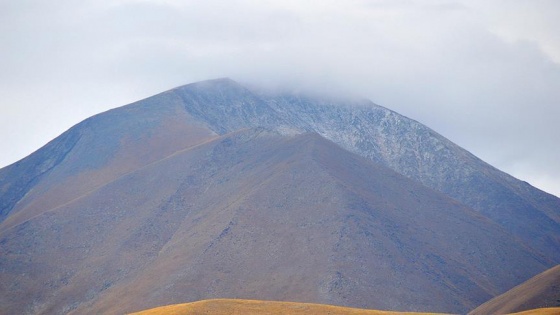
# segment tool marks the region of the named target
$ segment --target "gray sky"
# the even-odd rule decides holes
[[[560,196],[560,147],[557,140],[560,133],[560,0],[439,1],[435,0],[259,1],[255,0],[203,1],[149,0],[84,0],[80,1],[0,0],[0,168],[19,160],[83,119],[105,110],[130,103],[182,84],[225,76],[243,82],[327,90],[357,94],[423,123],[495,166],[544,190]]]

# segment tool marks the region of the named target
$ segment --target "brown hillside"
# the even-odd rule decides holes
[[[469,313],[472,315],[495,314],[503,314],[513,312],[517,312],[539,308],[560,307],[560,264],[534,277],[510,290],[505,293],[494,298],[478,307]],[[553,314],[560,314],[560,310],[559,312]]]

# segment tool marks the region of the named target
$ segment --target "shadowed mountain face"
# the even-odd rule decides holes
[[[7,313],[119,313],[163,305],[212,298],[235,298],[313,302],[380,309],[463,313],[559,262],[559,200],[496,170],[420,124],[369,102],[337,102],[300,96],[270,95],[250,91],[230,80],[224,79],[187,85],[93,117],[77,125],[22,161],[0,170],[0,304]]]

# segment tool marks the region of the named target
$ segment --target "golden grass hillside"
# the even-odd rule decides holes
[[[185,314],[194,315],[202,314],[223,315],[237,314],[254,315],[278,315],[283,314],[304,315],[377,315],[418,314],[438,314],[436,313],[424,313],[398,312],[371,310],[353,308],[319,304],[271,301],[245,300],[225,299],[214,299],[210,300],[205,300],[189,303],[164,306],[143,311],[132,314],[137,315],[181,315]]]
[[[525,311],[517,313],[512,313],[509,315],[556,315],[560,314],[560,308],[556,307],[554,308],[543,308]]]
[[[401,312],[372,310],[344,307],[320,304],[253,300],[225,299],[211,299],[188,303],[163,306],[138,312],[130,315],[236,315],[278,315],[282,314],[299,315],[388,315],[395,315],[400,314],[405,315],[440,314],[442,313],[429,313]],[[555,315],[560,314],[560,308],[543,308],[516,313],[512,313],[509,315]]]

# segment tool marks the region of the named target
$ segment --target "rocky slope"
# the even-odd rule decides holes
[[[383,164],[406,176],[417,180],[429,187],[442,192],[475,209],[508,230],[513,232],[529,246],[540,252],[541,256],[551,264],[560,262],[560,199],[537,189],[492,167],[422,124],[365,100],[355,101],[314,98],[303,95],[267,94],[259,91],[253,92],[228,79],[220,79],[180,87],[169,92],[180,96],[183,100],[186,110],[205,123],[214,131],[221,134],[241,128],[263,126],[274,128],[315,132],[351,151]],[[205,115],[198,115],[203,110]]]

